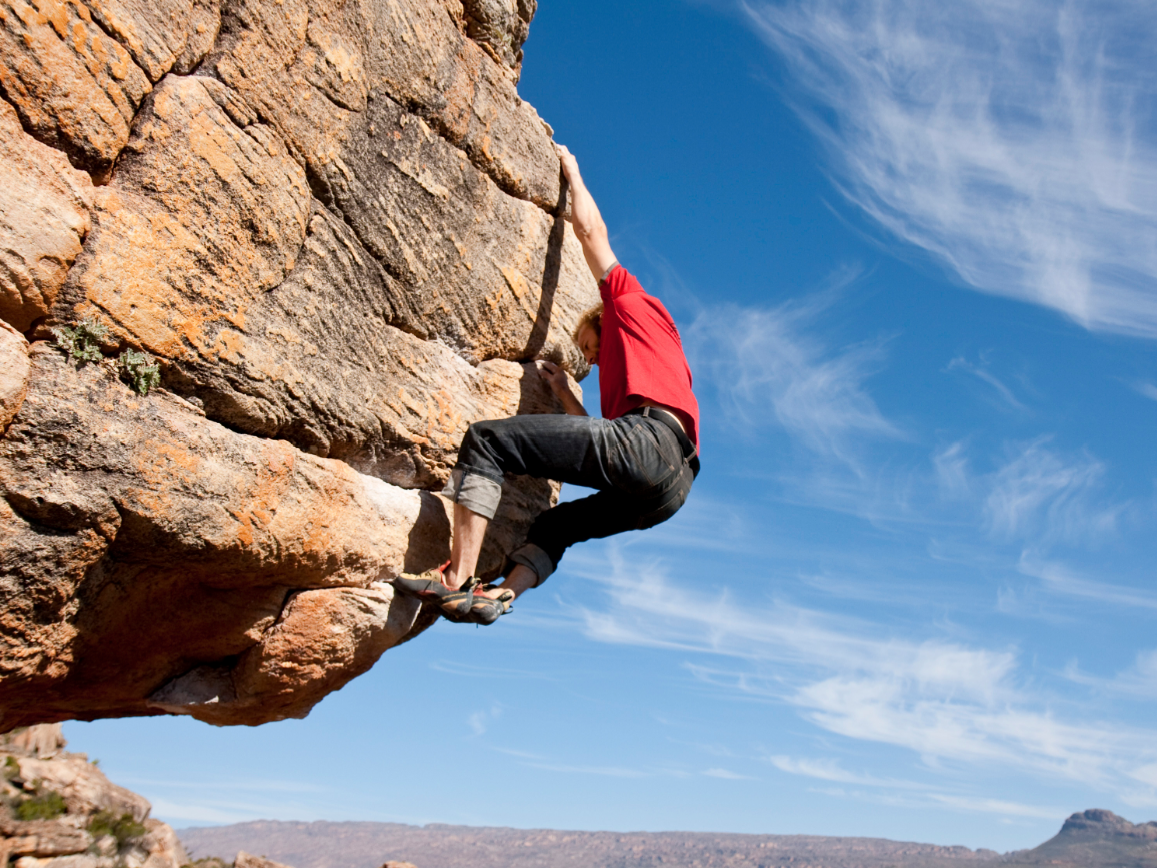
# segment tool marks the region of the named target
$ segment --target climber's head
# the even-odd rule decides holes
[[[583,314],[572,335],[573,340],[583,354],[588,364],[593,366],[598,364],[599,345],[601,336],[601,320],[603,312],[603,304],[600,303]]]

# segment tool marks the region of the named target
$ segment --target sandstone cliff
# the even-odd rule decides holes
[[[470,421],[560,409],[530,363],[540,356],[564,362],[580,379],[587,371],[566,335],[598,294],[563,216],[566,196],[547,127],[516,91],[532,0],[0,0],[0,696],[0,731],[36,722],[164,713],[188,714],[214,724],[254,724],[303,714],[435,617],[382,582],[403,570],[426,570],[448,556],[449,510],[437,494]],[[544,482],[513,482],[483,555],[489,575],[556,491]],[[147,392],[115,360],[126,350],[155,356],[161,385]],[[53,331],[92,322],[90,361],[68,357]]]
[[[31,727],[0,738],[0,864],[23,868],[180,868],[189,861],[181,844],[170,826],[149,817],[150,805],[143,797],[111,783],[85,755],[67,753],[59,724]]]

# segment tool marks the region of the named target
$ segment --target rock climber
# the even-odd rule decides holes
[[[675,324],[660,301],[645,292],[635,277],[619,264],[611,248],[606,225],[581,176],[575,157],[564,146],[555,146],[572,195],[572,225],[593,275],[598,279],[602,303],[584,314],[572,337],[590,365],[599,365],[602,419],[588,416],[580,400],[569,388],[566,372],[552,361],[538,361],[539,371],[567,412],[563,414],[524,415],[471,424],[462,442],[455,468],[442,494],[454,502],[451,560],[446,566],[417,576],[401,575],[394,586],[437,604],[450,620],[490,625],[509,610],[513,599],[544,582],[555,570],[565,550],[574,543],[659,524],[674,515],[684,503],[698,472],[698,405],[692,391],[692,377]],[[591,496],[558,504],[535,518],[524,544],[509,554],[507,575],[500,585],[482,584],[474,575],[486,529],[500,502],[502,480],[507,473],[534,476],[597,489]]]

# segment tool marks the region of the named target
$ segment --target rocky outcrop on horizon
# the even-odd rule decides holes
[[[151,807],[144,798],[110,782],[84,754],[67,753],[59,724],[30,727],[0,737],[0,864],[23,868],[183,868],[189,859],[173,830],[167,824],[149,817]]]
[[[566,197],[549,129],[515,88],[535,0],[150,0],[0,0],[0,732],[31,723],[159,713],[187,714],[214,724],[253,724],[299,716],[436,618],[386,583],[403,570],[425,570],[448,558],[449,509],[437,493],[471,421],[561,409],[532,366],[534,358],[551,357],[581,379],[587,367],[567,335],[598,294],[564,216]],[[482,569],[490,577],[557,490],[544,482],[513,480],[484,551]]]
[[[1093,809],[1070,815],[1055,837],[1036,848],[1007,854],[1005,860],[1008,865],[1049,865],[1064,868],[1157,868],[1157,821],[1135,824],[1107,810]]]

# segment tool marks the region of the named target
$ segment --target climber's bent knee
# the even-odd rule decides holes
[[[448,482],[442,491],[442,495],[454,502],[487,519],[493,519],[501,498],[502,488],[501,484],[463,465],[455,467]]]
[[[528,542],[513,551],[509,556],[510,561],[527,567],[534,572],[537,578],[534,587],[538,587],[555,571],[556,565],[547,552],[536,544]]]

